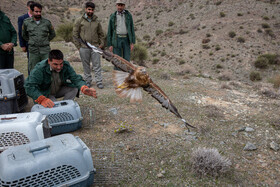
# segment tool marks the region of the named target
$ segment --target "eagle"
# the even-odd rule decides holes
[[[105,59],[110,62],[119,69],[122,71],[113,70],[113,80],[116,92],[118,96],[122,97],[126,97],[130,98],[130,102],[142,102],[142,89],[149,93],[152,97],[158,101],[162,106],[174,114],[183,121],[185,125],[188,129],[190,131],[189,127],[196,128],[185,121],[187,120],[182,118],[175,106],[168,97],[162,90],[159,86],[154,83],[148,73],[145,67],[137,66],[117,55],[105,50],[96,47],[87,42],[86,42],[79,38],[78,40],[89,48],[95,52],[100,54]]]

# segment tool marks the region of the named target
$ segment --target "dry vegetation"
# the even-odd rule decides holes
[[[130,0],[128,6],[134,16],[137,41],[148,50],[148,59],[144,61],[153,79],[168,95],[184,118],[197,128],[188,133],[180,120],[164,109],[146,93],[142,104],[130,104],[128,100],[116,97],[111,78],[112,65],[102,60],[105,89],[98,90],[98,99],[95,100],[82,95],[77,101],[81,107],[84,118],[82,129],[73,133],[82,139],[92,151],[94,163],[97,169],[95,186],[115,184],[124,186],[131,185],[149,186],[154,185],[187,186],[226,186],[230,185],[249,186],[279,186],[280,171],[278,166],[280,165],[279,152],[271,147],[272,141],[280,145],[279,90],[279,48],[280,42],[279,1],[259,0],[223,0],[219,1],[165,0],[160,1]],[[44,0],[47,15],[57,27],[64,20],[71,21],[80,15],[82,2],[74,1],[56,1]],[[222,160],[226,167],[231,163],[231,168],[221,175],[219,168],[205,172],[210,175],[198,174],[192,168],[196,162],[193,156],[195,148],[204,147],[217,150],[212,152],[215,156],[214,164]],[[77,72],[82,74],[82,67],[76,49],[71,43],[53,42],[52,48],[61,48]],[[115,9],[113,1],[95,1],[97,5],[97,13],[106,31],[109,14]],[[16,10],[21,10],[24,14],[24,1],[11,1],[3,0],[0,4],[2,9],[12,11],[6,11],[16,25]],[[15,55],[16,69],[26,74],[26,58],[17,46]],[[258,148],[253,151],[242,150],[248,143],[252,143]],[[94,112],[94,116],[89,116],[90,110]],[[28,109],[32,106],[31,100]],[[11,3],[18,7],[14,8]]]

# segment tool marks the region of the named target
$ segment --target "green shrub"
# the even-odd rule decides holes
[[[173,26],[175,23],[171,21],[168,23],[169,28],[170,27]]]
[[[234,38],[236,35],[237,34],[233,31],[231,31],[228,33],[229,37]]]
[[[222,65],[218,64],[216,64],[216,68],[218,69],[222,69],[224,67]]]
[[[262,79],[260,74],[261,73],[257,72],[254,71],[250,73],[249,77],[251,81],[260,81]]]
[[[67,23],[59,25],[56,31],[57,36],[62,38],[66,41],[64,42],[72,42],[73,40],[73,33],[72,35],[73,29],[73,23]]]
[[[143,38],[145,41],[149,41],[150,40],[150,36],[148,35],[144,35]]]
[[[179,61],[179,65],[182,65],[186,63],[187,62],[183,59],[180,59]]]
[[[237,13],[237,16],[243,16],[243,14],[241,13]]]
[[[256,68],[262,69],[266,69],[268,67],[268,63],[269,63],[268,59],[264,57],[258,57],[254,64]]]
[[[162,51],[161,54],[161,56],[165,56],[166,55],[166,51]]]
[[[144,63],[144,59],[145,61],[148,57],[148,55],[147,48],[141,44],[136,44],[135,43],[134,48],[131,54],[131,59],[135,61],[140,65],[142,65]]]
[[[262,26],[262,28],[267,29],[265,28],[270,28],[269,24],[265,23],[263,23]]]
[[[275,35],[271,28],[267,28],[269,29],[265,29],[265,33],[270,36],[273,37],[275,37]]]
[[[153,64],[157,64],[159,61],[159,59],[158,58],[154,58],[152,61]]]
[[[163,30],[156,30],[155,34],[156,32],[156,36],[157,36],[163,33]]]
[[[279,55],[275,54],[271,54],[267,53],[269,54],[264,54],[259,56],[258,58],[266,58],[268,60],[268,64],[278,64],[279,63],[278,60]]]
[[[203,44],[202,47],[204,49],[210,49],[210,46],[206,44]]]
[[[220,12],[220,17],[225,17],[227,15],[223,12]]]
[[[269,17],[268,16],[264,16],[263,19],[265,20],[269,20]]]
[[[221,49],[222,48],[218,45],[216,45],[215,50],[217,51]]]
[[[243,43],[245,42],[245,39],[242,37],[238,37],[237,40],[238,42]]]
[[[206,37],[211,37],[212,36],[209,32],[208,34],[207,32]]]

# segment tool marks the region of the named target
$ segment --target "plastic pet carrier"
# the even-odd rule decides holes
[[[46,116],[38,112],[33,112],[29,113],[10,114],[6,115],[0,115],[0,153],[6,149],[7,149],[12,146],[16,146],[29,143],[35,141],[50,137],[51,136],[50,132],[50,128],[46,119]]]
[[[45,108],[44,106],[37,104],[32,107],[31,111],[34,112],[39,112],[44,115],[47,115],[48,120],[49,124],[52,128],[51,135],[55,135],[74,131],[82,127],[82,120],[81,111],[79,106],[78,103],[72,100],[64,100],[62,101],[58,101],[54,102],[55,106],[52,108]]]
[[[18,112],[22,111],[27,104],[28,104],[28,100],[24,87],[24,78],[23,74],[14,69],[0,69],[0,114],[9,114]]]
[[[70,134],[65,134],[56,136],[27,144],[9,148],[0,155],[0,186],[6,187],[19,186],[23,187],[36,186],[77,186],[84,187],[91,186],[93,183],[95,169],[93,165],[90,149],[86,145],[81,139]]]

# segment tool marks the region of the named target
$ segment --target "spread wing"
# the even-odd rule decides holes
[[[146,91],[154,98],[160,103],[162,104],[162,106],[174,114],[184,122],[186,127],[190,127],[195,128],[195,127],[186,122],[181,116],[178,111],[174,104],[171,101],[168,97],[161,89],[158,85],[156,85],[150,78],[150,82],[149,86],[142,88]]]
[[[125,72],[132,73],[136,70],[137,67],[131,63],[119,56],[112,53],[108,51],[103,50],[96,47],[85,41],[84,41],[80,38],[74,38],[81,43],[82,43],[88,47],[88,48],[93,50],[93,51],[98,53],[102,55],[102,57],[106,59],[106,60],[110,62],[118,68]]]

